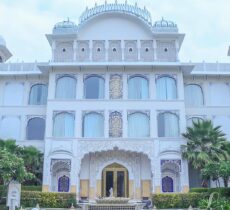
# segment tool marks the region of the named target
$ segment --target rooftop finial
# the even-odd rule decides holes
[[[126,6],[127,4],[127,0],[125,2]]]
[[[105,0],[105,5],[107,5],[107,0]]]
[[[70,20],[68,16],[67,18],[67,22],[71,21]]]
[[[119,3],[117,1],[117,0],[115,0],[115,4]]]
[[[97,2],[95,2],[95,8],[97,6]]]
[[[135,3],[135,7],[137,7],[138,6],[136,1]]]

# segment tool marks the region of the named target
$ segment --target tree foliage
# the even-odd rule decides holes
[[[37,185],[41,184],[42,177],[43,161],[43,154],[34,147],[31,146],[27,147],[23,147],[16,145],[15,141],[14,140],[10,140],[4,141],[5,140],[0,140],[0,149],[1,155],[0,160],[0,181],[4,182],[9,181],[11,178],[20,182],[25,182],[25,184],[30,184]]]
[[[10,181],[14,180],[20,182],[20,183],[26,180],[31,179],[33,178],[33,174],[29,172],[27,172],[26,168],[25,168],[23,159],[14,154],[13,154],[8,151],[4,149],[3,149],[1,150],[0,151],[0,175],[4,183],[4,184],[8,184]]]
[[[219,178],[222,177],[226,185],[227,180],[229,180],[228,162],[230,159],[230,143],[226,140],[225,135],[221,130],[221,126],[214,126],[210,120],[199,120],[193,123],[191,127],[187,127],[186,133],[182,134],[187,141],[187,145],[182,145],[182,157],[188,160],[192,167],[201,171],[203,179],[202,185],[207,187],[207,180],[211,179],[214,181],[219,182]]]
[[[187,127],[186,133],[182,134],[187,140],[187,145],[182,145],[182,154],[183,158],[187,159],[195,169],[201,169],[205,167],[209,163],[213,161],[217,161],[226,160],[229,158],[229,153],[226,148],[229,144],[226,140],[225,135],[221,130],[221,127],[219,126],[214,127],[212,122],[209,120],[198,120],[198,122],[193,122],[192,127]]]

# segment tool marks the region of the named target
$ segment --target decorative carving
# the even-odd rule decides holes
[[[105,41],[103,40],[94,40],[93,42],[93,46],[92,57],[93,61],[104,61],[105,59]]]
[[[115,111],[110,113],[109,124],[109,136],[112,137],[122,137],[122,114],[119,112]]]
[[[137,61],[138,57],[137,42],[136,40],[128,40],[130,41],[125,41],[125,52],[124,57],[125,55],[125,61]]]
[[[89,45],[89,41],[87,40],[83,41],[78,41],[78,46],[77,55],[78,59],[76,60],[83,61],[89,61],[89,56],[90,52]]]
[[[50,170],[52,172],[59,170],[65,170],[69,172],[71,171],[71,160],[69,159],[51,159]]]
[[[122,75],[116,74],[112,74],[114,75],[110,75],[109,90],[110,95],[110,99],[121,99],[123,97],[123,93],[122,92],[123,90],[123,86]]]
[[[112,40],[114,41],[109,41],[108,57],[108,60],[111,61],[121,61],[122,59],[121,41],[122,40]]]
[[[157,57],[158,61],[172,61],[170,62],[176,61],[177,57],[176,56],[176,46],[175,41],[159,41],[158,39],[157,44]]]
[[[169,160],[161,160],[161,171],[163,171],[163,170],[172,168],[175,170],[173,171],[180,172],[181,170],[181,160],[179,159],[173,159]]]
[[[152,61],[154,60],[154,56],[153,41],[151,40],[141,40],[141,44],[140,55],[142,61]]]

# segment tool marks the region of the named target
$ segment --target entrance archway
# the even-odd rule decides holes
[[[113,163],[105,167],[102,172],[102,193],[103,197],[107,197],[110,196],[110,190],[112,187],[113,191],[113,196],[116,197],[128,197],[128,187],[129,179],[128,170],[123,166],[117,163]]]

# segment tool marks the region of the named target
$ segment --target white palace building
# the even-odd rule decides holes
[[[177,25],[170,21],[162,20],[153,22],[150,14],[146,8],[140,8],[136,5],[122,4],[116,2],[112,4],[106,2],[102,5],[95,5],[92,9],[87,8],[80,17],[78,25],[68,20],[56,24],[51,34],[46,35],[52,51],[52,57],[50,61],[45,63],[5,63],[11,56],[4,39],[0,37],[0,139],[15,139],[19,145],[32,145],[44,152],[43,192],[76,192],[78,199],[91,199],[108,196],[111,188],[115,197],[127,197],[138,200],[149,197],[151,193],[170,192],[188,192],[190,186],[197,186],[196,172],[189,169],[187,162],[181,158],[181,145],[187,144],[181,135],[194,120],[201,119],[212,119],[215,125],[221,125],[228,138],[230,138],[230,64],[218,63],[185,63],[180,61],[178,56],[185,34],[179,32]]]

